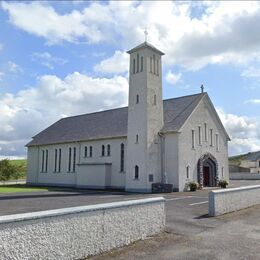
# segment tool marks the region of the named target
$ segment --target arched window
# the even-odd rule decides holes
[[[54,159],[55,164],[54,168],[54,172],[57,172],[57,159],[58,151],[59,150],[55,149],[55,161]]]
[[[150,73],[152,73],[152,57],[150,57]]]
[[[156,69],[157,67],[157,72],[156,72],[159,77],[159,60],[157,58],[157,64]]]
[[[155,62],[155,55],[153,55],[153,73],[155,74],[156,73]]]
[[[88,152],[88,148],[89,147],[85,146],[84,151],[84,157],[87,157],[88,155],[87,150]]]
[[[42,150],[42,167],[41,172],[44,172],[44,168],[45,154],[45,150]]]
[[[59,149],[59,159],[58,172],[61,172],[61,149]]]
[[[141,67],[140,72],[144,71],[143,70],[143,55],[141,58]]]
[[[139,102],[139,95],[136,95],[136,104],[140,103]]]
[[[135,74],[135,59],[133,59],[133,74]]]
[[[224,167],[222,167],[222,179],[224,176]]]
[[[187,166],[186,169],[186,178],[189,179],[190,177],[190,166]]]
[[[107,156],[110,156],[111,154],[110,145],[108,143],[107,148]]]
[[[71,148],[69,148],[69,160],[68,164],[69,162],[68,167],[68,172],[71,172]]]
[[[76,147],[74,147],[73,150],[73,172],[75,172],[76,168]]]
[[[139,166],[136,165],[135,168],[134,175],[134,179],[139,179]]]
[[[92,146],[88,147],[90,148],[89,151],[89,157],[92,157],[92,150],[93,150]]]
[[[157,104],[156,95],[154,95],[153,104],[154,105],[156,105]]]
[[[124,145],[122,142],[120,149],[121,147],[120,152],[120,172],[123,172],[124,170]]]
[[[106,146],[102,145],[102,149],[101,156],[105,156],[105,147]]]
[[[137,66],[136,71],[138,74],[139,70],[139,54],[137,54]]]
[[[195,149],[195,130],[192,130],[192,149]]]
[[[139,137],[137,133],[136,138],[136,145],[139,141]]]

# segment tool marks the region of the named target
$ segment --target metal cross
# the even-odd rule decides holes
[[[201,93],[204,93],[204,87],[202,83],[201,88]]]
[[[148,32],[146,27],[144,31],[145,37],[145,42],[147,42],[147,38]]]

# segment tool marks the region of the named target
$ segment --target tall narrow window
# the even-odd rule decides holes
[[[187,166],[186,169],[186,178],[189,179],[190,177],[190,166]]]
[[[136,138],[136,143],[140,142],[139,141],[139,137],[137,133]]]
[[[154,97],[153,104],[156,105],[157,104],[156,95],[154,95]]]
[[[150,57],[150,73],[152,73],[152,57]]]
[[[219,151],[219,136],[220,135],[216,134],[216,150]]]
[[[75,172],[76,166],[76,149],[74,146],[73,151],[73,172]]]
[[[46,151],[42,150],[42,163],[41,172],[44,172],[44,166],[45,156],[45,152]]]
[[[48,172],[48,150],[46,150],[46,154],[45,167],[45,172]]]
[[[89,156],[92,157],[93,149],[91,145],[90,147],[89,150],[90,148],[89,152]]]
[[[122,142],[120,149],[121,147],[120,152],[120,172],[123,172],[124,170],[124,145]]]
[[[224,176],[224,167],[222,167],[222,179]]]
[[[109,144],[107,146],[107,156],[110,156],[111,155],[111,151],[110,148],[111,148]]]
[[[133,59],[133,74],[135,74],[135,59]]]
[[[213,129],[210,129],[210,146],[213,146]]]
[[[139,95],[136,95],[136,104],[140,103],[139,102]]]
[[[139,168],[136,164],[134,174],[134,179],[139,179]]]
[[[199,141],[199,145],[201,145],[202,141],[201,143],[202,139],[201,128],[201,126],[198,126],[198,130],[199,134],[198,132],[199,137],[198,135]]]
[[[105,147],[106,146],[102,145],[102,150],[101,155],[104,156],[105,156]]]
[[[139,54],[137,54],[137,66],[136,71],[138,74],[139,70]]]
[[[55,172],[57,172],[57,149],[55,149],[55,159],[54,164],[55,162],[54,171]]]
[[[195,130],[192,130],[192,148],[195,149]]]
[[[143,55],[141,58],[141,67],[140,72],[144,71],[143,70]]]
[[[61,149],[59,149],[59,159],[58,172],[61,172]]]
[[[208,139],[207,126],[206,122],[204,125],[205,136],[205,140],[207,143]]]
[[[156,73],[155,62],[155,55],[153,55],[153,73],[155,74]]]
[[[69,162],[68,167],[68,172],[71,172],[71,148],[69,148],[69,160],[68,164]]]
[[[156,69],[157,69],[156,73],[159,77],[159,60],[157,58],[157,64]]]
[[[87,157],[88,155],[88,147],[86,145],[84,148],[84,157]]]

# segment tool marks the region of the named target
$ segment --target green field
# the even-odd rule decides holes
[[[0,194],[3,193],[10,193],[27,192],[33,192],[42,191],[46,191],[50,190],[46,187],[33,187],[20,184],[14,184],[10,185],[1,185],[0,188]]]

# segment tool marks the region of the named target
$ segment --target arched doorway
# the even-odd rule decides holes
[[[217,161],[215,157],[209,153],[205,154],[199,159],[198,164],[198,180],[200,187],[213,187],[218,185],[218,165]]]

